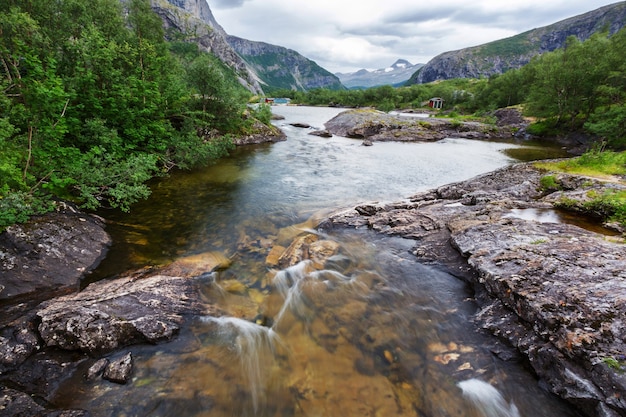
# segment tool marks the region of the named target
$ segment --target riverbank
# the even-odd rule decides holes
[[[475,318],[476,324],[503,339],[519,350],[545,387],[557,395],[577,406],[588,416],[626,416],[626,322],[626,249],[623,238],[607,231],[607,235],[555,220],[542,223],[540,213],[553,214],[553,203],[561,199],[577,200],[589,192],[602,192],[607,189],[626,189],[625,184],[567,175],[557,175],[557,181],[566,187],[559,191],[542,190],[541,179],[545,174],[530,164],[519,164],[468,180],[421,193],[399,202],[365,204],[334,214],[322,225],[323,229],[338,227],[370,228],[384,234],[412,239],[416,242],[412,252],[423,261],[447,265],[451,271],[469,265],[474,274],[458,274],[470,279],[482,308]]]

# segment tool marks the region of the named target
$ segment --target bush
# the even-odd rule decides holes
[[[8,191],[8,187],[3,187],[0,191],[0,232],[4,231],[7,227],[13,224],[26,222],[32,215],[42,214],[53,209],[53,203],[50,202],[46,203],[41,199],[30,193],[20,191],[16,192]]]

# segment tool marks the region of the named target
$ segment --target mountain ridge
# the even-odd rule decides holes
[[[391,66],[371,71],[365,69],[361,69],[355,72],[349,73],[335,73],[343,85],[348,88],[368,88],[385,85],[400,85],[409,80],[413,73],[425,64],[412,64],[408,61],[404,59],[398,59]]]
[[[313,88],[343,88],[338,78],[314,62],[294,51],[281,46],[246,40],[227,34],[214,17],[207,0],[151,0],[152,9],[159,15],[170,38],[184,37],[185,41],[197,43],[201,50],[212,53],[235,72],[239,78],[240,83],[254,94],[263,94],[265,89],[285,88],[299,90],[307,90]],[[256,55],[240,54],[237,49],[241,51],[251,50],[256,51]],[[259,65],[259,61],[263,61],[263,65]]]
[[[225,38],[229,44],[258,76],[261,84],[267,86],[270,90],[285,89],[304,91],[317,88],[340,89],[344,88],[339,79],[334,75],[320,66],[315,62],[305,57],[296,51],[291,49],[263,42],[253,41],[229,35]]]
[[[576,36],[579,40],[584,41],[597,32],[606,27],[611,35],[626,25],[626,2],[619,2],[542,27],[534,29],[506,38],[480,45],[442,53],[436,56],[415,72],[407,82],[407,85],[427,83],[439,80],[458,78],[481,78],[503,73],[511,69],[517,69],[528,63],[534,56],[564,47],[569,36]]]

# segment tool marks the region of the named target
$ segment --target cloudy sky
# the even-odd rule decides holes
[[[387,67],[401,57],[413,63],[424,63],[440,53],[477,45],[515,35],[524,31],[543,26],[614,3],[614,0],[473,0],[275,0],[207,0],[217,21],[229,34],[255,41],[261,41],[293,49],[332,72],[353,72],[363,68],[370,70]]]

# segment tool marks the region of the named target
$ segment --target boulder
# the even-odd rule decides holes
[[[342,112],[329,121],[325,123],[326,130],[331,134],[350,138],[361,139],[368,142],[383,141],[414,142],[424,142],[441,140],[447,137],[456,138],[480,139],[495,138],[510,138],[512,134],[511,128],[518,128],[514,126],[499,126],[469,121],[465,122],[442,118],[432,118],[424,119],[409,117],[403,117],[398,114],[391,114],[371,109],[355,109]]]
[[[104,257],[111,242],[109,235],[105,232],[103,220],[98,217],[81,213],[66,205],[66,209],[32,218],[28,223],[12,225],[5,230],[0,237],[0,301],[27,295],[31,296],[40,301],[51,295],[78,289],[79,282],[84,275],[96,267]]]
[[[100,355],[136,343],[157,343],[170,340],[176,335],[186,315],[206,311],[201,302],[194,281],[185,278],[157,275],[141,279],[125,278],[91,284],[82,292],[53,299],[42,304],[37,313],[39,322],[38,331],[45,346],[54,346],[67,350],[77,350],[93,355]]]
[[[133,363],[132,354],[129,352],[120,358],[110,362],[106,366],[103,373],[103,378],[109,381],[120,384],[126,384],[130,379],[133,367]]]

